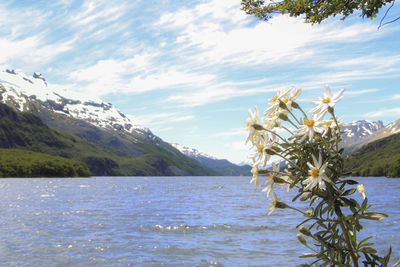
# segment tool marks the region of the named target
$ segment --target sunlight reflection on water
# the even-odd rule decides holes
[[[301,218],[292,211],[277,211],[268,217],[268,201],[265,195],[250,185],[248,177],[95,177],[80,179],[0,179],[0,198],[1,216],[0,232],[3,241],[0,245],[0,266],[152,266],[157,265],[178,266],[295,266],[308,261],[297,257],[307,250],[297,242],[295,227]],[[387,212],[390,217],[382,222],[366,222],[368,231],[363,235],[374,234],[380,252],[384,254],[390,243],[393,247],[393,261],[400,258],[399,250],[400,244],[400,200],[397,196],[400,191],[400,180],[381,178],[357,178],[365,185],[370,202],[374,204],[374,210]],[[291,200],[291,196],[280,190],[278,194],[283,200]]]

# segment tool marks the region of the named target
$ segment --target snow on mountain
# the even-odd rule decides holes
[[[361,141],[358,145],[358,147],[362,146],[363,145],[374,141],[380,139],[384,138],[397,133],[400,133],[400,119],[399,119],[376,131]]]
[[[214,157],[206,154],[197,150],[197,149],[187,147],[176,143],[172,143],[171,145],[178,150],[183,154],[190,157],[195,159],[206,158],[216,160],[218,159]]]
[[[381,121],[373,122],[366,120],[361,120],[348,124],[348,125],[341,128],[344,132],[342,135],[342,141],[341,146],[346,147],[358,142],[366,138],[375,132],[384,127],[383,122]]]
[[[400,119],[399,119],[386,126],[379,131],[379,135],[383,137],[385,137],[393,134],[400,133]]]
[[[170,144],[178,150],[183,154],[198,161],[201,164],[215,171],[220,175],[239,176],[243,176],[241,175],[247,176],[251,174],[250,169],[251,171],[251,166],[247,165],[240,166],[232,163],[225,159],[219,159],[198,151],[197,149],[189,148],[179,144]]]
[[[32,107],[31,103],[38,103],[56,113],[70,117],[86,121],[94,125],[102,128],[131,133],[138,133],[150,137],[154,137],[149,129],[137,125],[112,105],[113,104],[103,102],[98,98],[69,90],[62,86],[49,84],[41,73],[35,72],[32,77],[25,74],[14,70],[7,70],[0,72],[0,101],[12,105],[20,111],[30,111]]]

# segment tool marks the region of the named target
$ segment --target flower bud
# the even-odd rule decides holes
[[[293,101],[291,105],[293,108],[298,109],[299,109],[299,105],[295,102]]]
[[[279,106],[280,108],[288,110],[286,109],[288,109],[286,104],[282,101],[280,99]]]
[[[283,202],[277,201],[275,206],[277,207],[275,208],[283,209],[287,208],[287,204],[286,204]]]
[[[303,235],[301,234],[297,234],[297,237],[300,243],[304,244],[302,245],[307,245],[307,243]]]
[[[264,129],[261,125],[257,124],[254,124],[252,125],[255,130],[263,130]]]
[[[300,233],[304,234],[306,236],[311,236],[311,233],[306,227],[302,226],[299,228]]]
[[[365,200],[366,197],[365,192],[366,194],[366,192],[363,184],[359,184],[357,187],[358,192],[362,195]]]
[[[310,209],[305,212],[310,216],[314,215],[313,214],[313,211]]]
[[[265,153],[269,155],[275,155],[276,153],[274,150],[270,149],[265,149]]]
[[[280,115],[279,113],[279,118],[285,121],[288,121],[288,116],[282,113]]]

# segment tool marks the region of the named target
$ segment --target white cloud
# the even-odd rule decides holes
[[[365,89],[361,90],[345,90],[344,96],[345,95],[347,97],[358,96],[364,94],[375,92],[379,91],[381,89]]]
[[[400,94],[397,94],[392,97],[394,99],[400,99]]]
[[[356,57],[349,59],[339,60],[327,64],[328,67],[342,68],[347,67],[353,68],[362,66],[363,67],[368,66],[375,67],[379,66],[379,68],[386,68],[394,66],[400,62],[400,55],[380,55],[374,54],[376,55],[371,55]]]
[[[383,109],[376,111],[367,113],[366,116],[367,117],[371,118],[382,117],[395,117],[400,116],[400,108],[389,108],[387,109]]]
[[[303,77],[304,79],[312,81],[322,81],[327,84],[340,83],[348,82],[356,80],[362,80],[382,78],[399,77],[399,73],[398,69],[392,68],[385,69],[379,66],[371,67],[366,66],[365,68],[353,69],[340,71],[336,71],[332,70],[333,71],[322,72]]]
[[[116,5],[108,6],[107,7],[106,2],[96,1],[86,1],[83,5],[81,10],[76,13],[71,14],[67,20],[67,24],[72,24],[75,26],[85,26],[84,30],[85,29],[92,29],[98,26],[98,24],[103,24],[118,20],[126,11],[127,7],[124,3]]]
[[[246,137],[247,133],[247,132],[244,128],[236,128],[229,131],[221,132],[215,134],[215,136],[241,136]]]
[[[262,64],[282,61],[291,62],[301,59],[313,57],[323,48],[319,46],[335,42],[354,42],[371,39],[380,35],[372,24],[363,23],[347,26],[336,23],[332,23],[321,25],[312,25],[304,23],[302,18],[292,18],[286,15],[274,17],[269,23],[262,23],[254,24],[250,23],[253,18],[245,15],[238,5],[227,1],[211,1],[191,9],[185,8],[172,13],[165,13],[158,22],[157,26],[164,27],[168,30],[177,30],[178,36],[176,40],[178,45],[183,49],[187,48],[200,50],[192,59],[205,63],[209,62],[216,63],[253,64]],[[232,18],[228,25],[226,22],[227,18]],[[236,14],[230,17],[229,12]]]
[[[72,49],[75,40],[70,40],[63,42],[46,44],[42,37],[36,35],[20,40],[12,40],[1,38],[0,41],[0,64],[8,65],[12,65],[16,62],[20,62],[19,65],[26,65],[31,68],[37,66],[41,66],[47,63],[59,55]]]
[[[148,75],[138,76],[135,77],[130,80],[129,89],[126,90],[127,92],[138,93],[160,89],[170,88],[185,87],[188,89],[202,87],[206,86],[212,82],[215,78],[215,75],[211,74],[192,73],[175,70],[172,69],[165,72],[157,73]]]
[[[195,116],[186,114],[182,115],[182,114],[177,112],[167,113],[163,112],[165,113],[161,113],[151,114],[142,115],[139,117],[133,116],[129,116],[134,122],[140,125],[157,129],[159,132],[161,128],[162,129],[161,125],[171,125],[171,123],[181,122],[195,119]]]

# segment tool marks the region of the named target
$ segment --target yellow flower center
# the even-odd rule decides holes
[[[312,127],[314,125],[315,121],[311,119],[305,118],[304,119],[304,124],[308,126],[308,127]]]
[[[331,101],[330,97],[327,97],[323,99],[322,102],[322,103],[327,104],[331,102]]]
[[[274,95],[269,101],[271,103],[275,103],[278,99],[278,95]]]
[[[287,97],[282,100],[286,105],[289,100],[289,97],[288,99]]]
[[[258,145],[257,146],[257,151],[261,153],[264,149],[265,146],[262,144]]]
[[[309,171],[309,175],[313,178],[317,178],[319,175],[319,169],[317,168],[313,168],[313,169]]]
[[[328,126],[328,127],[332,125],[332,122],[328,122],[327,121],[326,126]]]
[[[274,175],[272,174],[274,173],[270,173],[268,177],[265,179],[270,180],[272,180]]]

